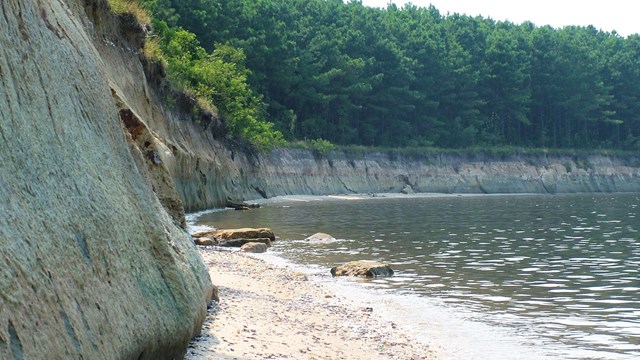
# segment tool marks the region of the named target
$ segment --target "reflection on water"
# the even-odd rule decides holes
[[[274,249],[293,262],[329,267],[339,263],[356,259],[373,259],[390,263],[397,272],[394,277],[365,282],[364,286],[385,289],[397,294],[414,294],[441,299],[444,303],[464,310],[486,323],[510,327],[516,332],[531,334],[550,347],[558,347],[565,358],[640,358],[640,249],[638,207],[640,196],[636,194],[600,195],[436,197],[401,199],[369,199],[357,201],[341,201],[327,199],[323,201],[267,204],[261,210],[246,212],[219,212],[206,215],[198,222],[220,227],[270,226],[283,241],[276,242]],[[340,241],[330,243],[310,243],[302,239],[318,231],[330,233]]]

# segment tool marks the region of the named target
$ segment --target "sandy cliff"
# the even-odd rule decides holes
[[[199,148],[191,148],[189,154],[177,154],[170,162],[169,169],[174,175],[178,192],[185,201],[185,207],[190,211],[223,205],[227,197],[235,199],[250,199],[295,194],[336,194],[390,192],[399,192],[409,184],[415,192],[460,193],[560,193],[583,192],[640,192],[640,158],[593,155],[587,156],[529,155],[511,155],[500,158],[481,155],[446,155],[396,156],[385,153],[350,154],[334,153],[324,156],[316,156],[311,151],[296,149],[280,149],[267,154],[250,155],[246,152],[234,151],[221,147],[215,151]]]
[[[141,43],[141,30],[131,18],[109,16],[105,0],[2,0],[0,8],[0,359],[168,359],[181,357],[189,340],[200,328],[211,293],[211,282],[201,258],[181,225],[184,215],[168,169],[155,155],[158,149],[135,109],[144,99],[144,92],[128,91],[138,69],[130,66]]]

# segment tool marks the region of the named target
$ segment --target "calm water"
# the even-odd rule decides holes
[[[394,277],[351,284],[410,299],[411,312],[399,311],[400,321],[416,324],[416,330],[437,327],[429,318],[437,318],[434,314],[447,313],[442,322],[456,323],[461,328],[475,329],[474,334],[454,333],[448,337],[462,337],[463,347],[474,341],[486,344],[475,353],[457,352],[460,358],[497,358],[640,359],[640,194],[570,195],[470,196],[345,200],[329,198],[313,201],[282,201],[265,204],[262,209],[245,212],[224,211],[205,214],[197,223],[220,227],[266,226],[273,229],[280,238],[273,248],[277,254],[295,263],[314,266],[328,272],[328,268],[342,262],[359,259],[380,260],[390,264],[397,272]],[[316,232],[328,232],[339,240],[328,243],[310,243],[303,239]],[[487,346],[497,352],[493,355],[487,352]],[[433,336],[425,330],[424,336]]]

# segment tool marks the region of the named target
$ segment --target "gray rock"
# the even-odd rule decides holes
[[[314,234],[310,236],[305,239],[307,241],[313,241],[322,242],[333,241],[337,240],[334,237],[328,234],[319,232]]]
[[[251,253],[262,253],[266,252],[268,247],[267,245],[263,243],[254,242],[250,242],[241,246],[240,250]]]
[[[332,268],[331,271],[332,276],[364,276],[369,277],[388,276],[392,276],[394,272],[389,265],[374,261],[363,260],[361,261],[354,261],[341,265]]]

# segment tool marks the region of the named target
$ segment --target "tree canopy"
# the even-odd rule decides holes
[[[215,99],[221,96],[216,86],[224,86],[224,73],[235,73],[247,86],[232,86],[247,101],[218,106],[228,115],[250,111],[235,117],[247,122],[268,120],[289,140],[322,138],[337,144],[402,147],[407,146],[467,147],[508,145],[530,147],[640,149],[640,35],[625,37],[588,27],[538,27],[531,23],[518,24],[456,14],[444,16],[436,8],[407,5],[401,8],[391,4],[385,9],[365,7],[360,1],[320,0],[144,0],[158,21],[171,29],[184,28],[185,33],[163,31],[164,36],[194,34],[202,47],[197,58],[187,57],[183,62],[192,70],[175,69],[197,87],[201,75],[207,77],[202,93]],[[198,62],[215,65],[203,69]],[[179,46],[176,54],[186,53]]]

